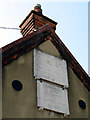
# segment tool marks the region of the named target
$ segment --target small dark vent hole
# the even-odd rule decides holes
[[[83,100],[79,100],[78,102],[79,106],[83,109],[86,109],[86,104]]]
[[[17,91],[21,91],[22,89],[22,83],[18,80],[14,80],[12,83],[12,87]]]

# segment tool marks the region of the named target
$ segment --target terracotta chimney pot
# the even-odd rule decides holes
[[[35,8],[34,6],[34,11],[39,12],[37,13],[42,14],[42,13],[41,5],[40,4],[36,4]]]

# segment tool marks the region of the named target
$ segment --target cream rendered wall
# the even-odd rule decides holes
[[[39,111],[39,110],[36,104],[37,100],[36,95],[36,81],[33,76],[33,49],[32,51],[25,54],[21,56],[17,59],[15,60],[11,63],[3,67],[3,81],[2,79],[3,85],[3,94],[2,109],[3,115],[2,113],[3,118],[64,118],[63,114],[55,113],[47,110]],[[88,117],[88,92],[87,90],[80,81],[79,79],[73,72],[69,66],[67,66],[68,68],[68,72],[69,84],[70,86],[68,90],[69,99],[70,115],[69,117],[72,118],[84,118]],[[42,44],[37,48],[52,55],[62,58],[56,49],[50,41],[46,41],[46,42]],[[19,92],[14,90],[11,85],[13,80],[20,80],[23,85],[23,89],[20,91]],[[79,107],[78,102],[79,99],[83,99],[86,103],[87,104],[87,108],[84,110],[83,110]]]

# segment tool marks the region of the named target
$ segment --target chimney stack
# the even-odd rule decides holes
[[[31,10],[31,11],[27,17],[26,17],[20,25],[19,27],[21,28],[21,32],[23,36],[25,36],[33,32],[33,31],[37,31],[36,30],[44,25],[49,24],[55,31],[57,23],[51,19],[43,15],[42,12],[41,6],[42,5],[38,4],[34,7],[34,10]]]

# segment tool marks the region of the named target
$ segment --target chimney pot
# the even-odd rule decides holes
[[[41,4],[40,6],[40,4],[36,4],[34,8],[34,11],[39,12],[37,13],[42,14]]]

